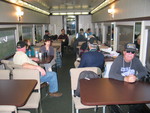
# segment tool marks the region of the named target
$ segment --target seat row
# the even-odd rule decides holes
[[[41,100],[40,85],[40,76],[39,71],[35,70],[27,69],[15,69],[12,71],[13,77],[12,79],[15,80],[19,79],[19,80],[21,79],[28,80],[32,79],[37,80],[37,84],[35,88],[34,87],[35,92],[33,91],[25,105],[21,107],[18,107],[18,109],[36,109],[36,113],[38,113],[40,109],[40,113],[42,109],[41,108],[41,103],[40,99]],[[10,79],[9,74],[10,76],[10,70],[0,70],[0,79]]]

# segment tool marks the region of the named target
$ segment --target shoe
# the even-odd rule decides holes
[[[56,93],[50,93],[48,94],[52,97],[58,97],[62,96],[62,93],[54,92]]]
[[[48,84],[47,82],[43,82],[45,83],[41,83],[41,88],[43,88],[49,85]]]

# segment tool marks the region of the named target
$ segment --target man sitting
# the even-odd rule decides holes
[[[13,61],[15,64],[22,65],[24,69],[25,68],[30,69],[34,69],[38,70],[41,74],[40,78],[41,82],[48,82],[50,86],[49,89],[49,95],[53,97],[58,97],[62,96],[62,93],[58,93],[58,87],[57,74],[54,72],[45,72],[45,70],[39,66],[38,66],[36,62],[33,62],[39,60],[38,57],[36,60],[36,58],[31,60],[25,53],[26,53],[26,46],[25,42],[21,41],[20,40],[17,44],[17,51],[15,55],[14,56]],[[32,61],[33,60],[35,61]]]
[[[143,76],[147,75],[147,73],[146,68],[142,65],[141,61],[137,58],[135,53],[136,51],[136,45],[133,43],[127,43],[124,48],[123,55],[121,55],[116,58],[111,66],[110,73],[109,71],[109,76],[110,78],[126,82],[130,83],[134,83],[138,80],[142,78]],[[132,104],[130,105],[129,106],[129,113],[141,113],[141,112],[143,105],[144,104]],[[111,105],[111,109],[115,110],[117,112],[115,113],[119,113],[119,110],[118,110],[112,106]]]
[[[79,67],[99,67],[102,71],[104,67],[104,56],[100,51],[99,53],[97,43],[94,42],[94,38],[91,38],[89,42],[88,43],[89,51],[84,53],[83,54],[81,58],[80,64]]]

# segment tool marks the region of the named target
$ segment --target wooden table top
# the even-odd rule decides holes
[[[37,81],[35,80],[0,80],[0,105],[14,105],[18,107],[20,107],[24,105],[25,105],[25,104],[29,97],[35,87],[37,83]]]
[[[35,63],[42,64],[50,63],[54,57],[55,56],[46,56],[48,57],[43,57],[40,59],[39,57],[39,61],[35,61],[37,62]]]
[[[104,57],[105,62],[114,61],[115,59],[116,58],[110,57]]]
[[[146,103],[150,103],[150,83],[138,82],[140,81],[133,83],[129,83],[112,79],[104,78],[98,78],[100,79],[96,79],[86,80],[84,79],[80,80],[80,92],[81,100],[82,104],[87,105],[106,105],[123,104],[131,104]]]

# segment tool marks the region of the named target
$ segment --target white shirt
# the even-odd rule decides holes
[[[15,64],[22,65],[25,63],[33,64],[34,65],[38,65],[38,64],[30,59],[25,53],[21,51],[17,51],[13,58],[14,65]]]

